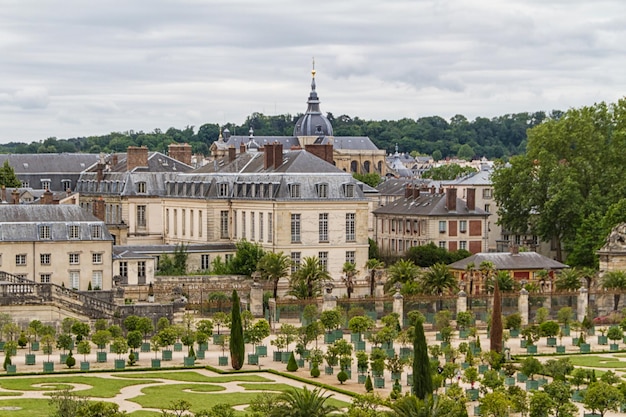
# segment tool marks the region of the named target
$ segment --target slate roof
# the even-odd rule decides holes
[[[173,254],[176,248],[176,245],[164,245],[144,245],[114,246],[113,251],[115,256],[119,258],[133,259],[145,259],[162,253]],[[233,243],[206,243],[204,244],[190,244],[186,247],[187,253],[203,253],[212,252],[235,251],[237,246]]]
[[[516,254],[508,252],[492,252],[488,253],[478,253],[466,258],[448,265],[452,269],[461,270],[465,270],[468,264],[473,262],[477,268],[484,261],[492,262],[495,269],[504,270],[520,270],[539,269],[554,270],[568,268],[569,266],[546,257],[536,252],[520,252]]]
[[[148,153],[148,167],[136,167],[132,172],[187,172],[194,169],[193,167],[185,164],[171,157],[159,152],[154,152],[152,151]],[[127,172],[127,153],[117,153],[118,163],[114,166],[110,166],[108,171],[104,172]],[[97,167],[93,166],[90,171],[95,172]],[[107,161],[111,161],[110,157]]]
[[[374,214],[392,214],[418,216],[454,216],[454,215],[466,217],[471,216],[486,217],[490,214],[477,207],[474,211],[469,211],[464,200],[457,198],[456,205],[457,211],[449,211],[446,206],[446,194],[441,194],[421,193],[418,198],[407,198],[403,197],[389,203],[373,211]]]
[[[277,142],[283,145],[284,149],[289,149],[293,147],[299,147],[300,143],[297,137],[293,136],[253,136],[253,138],[260,146],[264,146],[266,144],[270,144]],[[220,149],[225,149],[234,146],[238,154],[241,143],[246,144],[250,141],[250,136],[229,136],[224,142],[216,141],[213,143]]]
[[[478,185],[483,186],[487,186],[492,185],[491,176],[494,170],[488,169],[484,169],[480,171],[472,173],[466,176],[461,177],[454,180],[448,181],[442,181],[442,184],[448,185],[469,186]]]
[[[380,193],[382,195],[392,195],[403,196],[405,192],[405,189],[408,184],[427,187],[431,186],[431,180],[417,180],[405,179],[402,178],[398,179],[388,179],[379,184],[376,188]]]
[[[99,159],[99,154],[77,153],[58,153],[54,154],[0,154],[0,164],[4,164],[7,160],[17,174],[31,174],[35,173],[58,174],[79,173],[84,171],[97,163]]]
[[[333,144],[334,148],[338,149],[355,150],[366,150],[377,151],[379,150],[369,137],[356,137],[347,136],[343,137],[333,137]]]

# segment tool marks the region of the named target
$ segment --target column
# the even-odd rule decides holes
[[[465,312],[467,311],[467,294],[462,290],[456,295],[458,296],[457,300],[456,313]]]
[[[384,301],[377,301],[380,299],[385,296],[384,295],[384,286],[382,282],[381,281],[377,281],[374,291],[374,297],[378,300],[376,301],[375,302],[375,310],[379,318],[383,316],[384,310]]]
[[[400,324],[403,325],[404,318],[403,297],[399,292],[396,292],[393,299],[393,312],[397,314],[398,314]]]
[[[250,310],[254,317],[263,317],[264,312],[263,311],[263,288],[258,282],[254,282],[251,286],[250,293]]]
[[[587,288],[583,286],[579,291],[580,293],[577,299],[577,320],[581,322],[587,314],[588,306],[588,292]]]
[[[529,294],[526,289],[522,288],[519,298],[518,302],[518,306],[519,312],[521,316],[521,322],[522,326],[528,325],[529,321]]]

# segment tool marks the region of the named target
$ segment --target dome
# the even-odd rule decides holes
[[[294,136],[333,136],[333,131],[331,123],[321,112],[319,104],[320,102],[316,91],[315,76],[315,71],[313,68],[312,73],[311,91],[307,102],[308,106],[305,114],[299,118],[294,129]]]

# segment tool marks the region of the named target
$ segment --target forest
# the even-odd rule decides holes
[[[397,143],[400,152],[412,152],[425,155],[433,155],[436,159],[458,156],[466,159],[485,157],[489,159],[505,159],[525,152],[527,140],[527,129],[537,126],[547,119],[559,119],[563,113],[555,110],[547,114],[543,112],[509,114],[489,119],[481,117],[471,120],[462,115],[456,115],[448,121],[438,116],[423,117],[416,120],[412,119],[370,121],[346,115],[336,117],[330,113],[326,113],[333,126],[335,136],[369,136],[378,147],[392,154]],[[165,131],[156,128],[151,132],[136,131],[114,132],[105,135],[62,139],[54,137],[28,144],[16,142],[0,144],[0,153],[74,153],[125,152],[128,146],[146,146],[153,151],[165,152],[169,144],[174,142],[191,144],[194,153],[208,155],[210,144],[218,138],[220,128],[214,123],[206,123],[197,128],[188,125],[182,129],[171,127]],[[269,116],[259,113],[253,113],[240,125],[229,123],[221,128],[228,128],[233,135],[247,135],[251,127],[257,136],[291,136],[296,122],[302,114]]]

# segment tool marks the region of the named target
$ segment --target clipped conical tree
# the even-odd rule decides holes
[[[242,321],[241,322],[240,300],[237,291],[233,290],[232,296],[231,331],[230,339],[229,343],[231,359],[231,365],[233,369],[238,370],[242,368],[244,362],[245,350]]]
[[[293,352],[292,351],[288,361],[287,367],[287,371],[292,372],[294,372],[298,370],[298,366]]]
[[[414,340],[413,374],[413,393],[418,398],[424,400],[433,393],[433,386],[427,347],[422,320],[417,320],[415,325]]]
[[[494,286],[494,297],[492,314],[490,332],[490,350],[500,353],[503,351],[502,335],[503,335],[502,313],[501,302],[501,298],[498,280],[496,278]]]
[[[365,386],[364,387],[367,393],[369,393],[373,391],[374,390],[371,378],[372,377],[368,374],[365,382]]]

